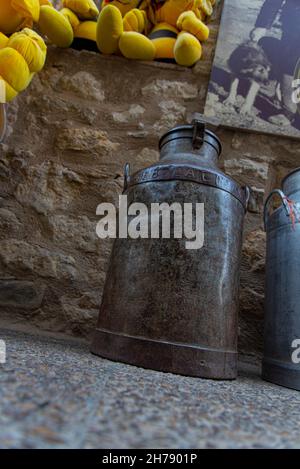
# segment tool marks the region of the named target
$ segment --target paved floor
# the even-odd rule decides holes
[[[218,382],[184,377],[145,370],[101,359],[90,354],[87,346],[82,343],[35,336],[1,330],[0,339],[5,340],[7,348],[7,362],[0,366],[0,448],[216,448],[291,448],[300,447],[300,393],[263,382],[259,377],[259,370],[253,365],[243,363],[237,382]]]

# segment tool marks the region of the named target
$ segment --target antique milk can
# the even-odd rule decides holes
[[[185,238],[116,238],[109,265],[98,322],[93,341],[91,351],[103,357],[147,368],[186,375],[219,379],[235,379],[237,372],[237,324],[240,258],[243,224],[248,198],[248,190],[223,173],[216,165],[221,152],[221,144],[215,134],[206,128],[204,123],[196,121],[191,125],[177,127],[166,133],[160,140],[160,159],[158,163],[130,175],[126,169],[124,193],[128,195],[128,205],[133,202],[142,202],[150,209],[152,203],[204,204],[204,245],[199,249],[187,249]]]
[[[265,324],[264,337],[264,351],[262,371],[262,376],[265,380],[294,389],[300,390],[300,222],[300,167],[287,176],[282,183],[282,190],[277,189],[271,192],[265,203],[264,220],[267,237],[266,270]],[[275,195],[281,199],[281,206],[270,214],[271,202]]]

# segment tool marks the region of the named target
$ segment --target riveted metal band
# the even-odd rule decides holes
[[[234,196],[243,206],[246,210],[249,196],[249,189],[241,186],[233,180],[220,174],[211,171],[199,169],[192,166],[184,165],[157,165],[137,172],[132,175],[127,183],[127,189],[135,185],[149,182],[166,181],[176,180],[189,181],[204,185],[218,188],[227,192]]]

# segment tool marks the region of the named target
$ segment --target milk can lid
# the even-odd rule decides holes
[[[193,146],[196,148],[200,148],[204,142],[208,143],[213,146],[219,155],[221,154],[222,148],[221,142],[214,132],[208,129],[204,121],[194,120],[192,124],[179,126],[172,129],[164,134],[161,138],[159,142],[159,150],[166,144],[174,140],[185,138],[187,138],[193,141]]]

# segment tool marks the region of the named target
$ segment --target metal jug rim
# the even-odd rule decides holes
[[[158,162],[146,168],[141,169],[135,172],[131,176],[128,163],[125,165],[124,178],[124,191],[133,186],[151,182],[179,180],[188,181],[204,185],[211,186],[229,193],[237,199],[242,205],[247,212],[250,194],[250,190],[248,186],[242,186],[233,178],[225,174],[214,171],[208,168],[201,168],[191,165],[174,163],[172,164],[165,164]]]
[[[187,124],[185,125],[178,126],[170,130],[163,134],[159,141],[159,149],[161,150],[163,146],[171,141],[182,138],[188,138],[193,139],[194,125],[192,124]],[[204,132],[204,142],[208,143],[212,145],[211,141],[209,142],[205,140],[205,136],[207,135],[213,139],[215,145],[213,145],[219,156],[221,155],[222,149],[221,141],[214,132],[210,130],[205,127]],[[181,134],[176,137],[176,133],[181,133]],[[182,135],[185,133],[186,131],[186,135]]]

